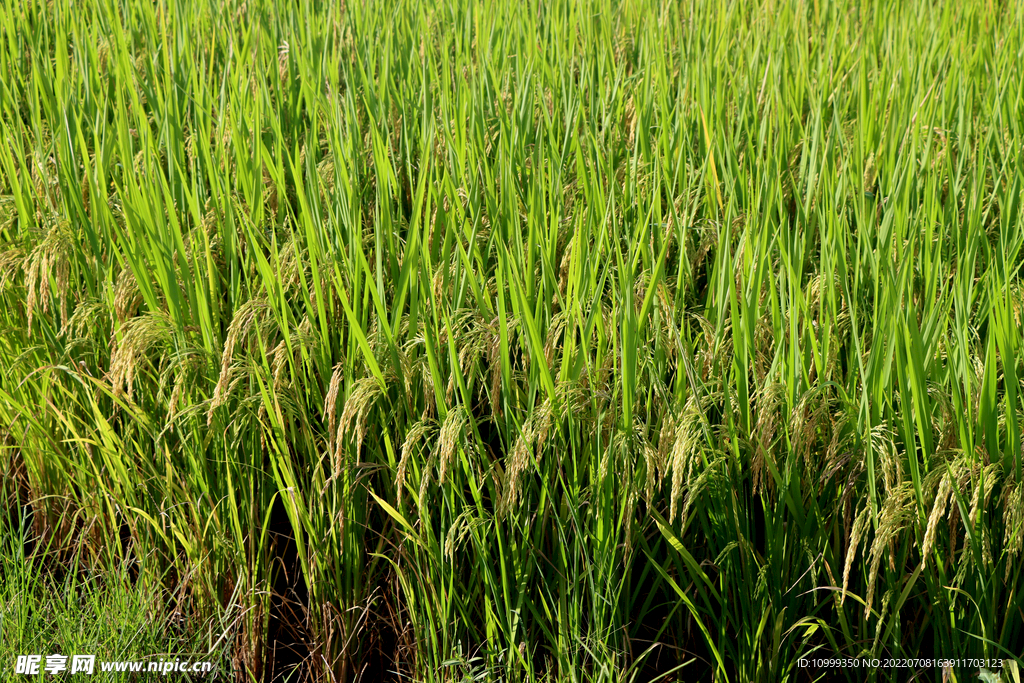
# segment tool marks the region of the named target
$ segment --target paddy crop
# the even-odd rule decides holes
[[[906,680],[907,668],[802,669],[800,659],[923,659],[921,677],[966,681],[979,667],[934,665],[937,658],[1004,660],[1009,681],[1024,643],[1021,320],[1024,14],[1016,3],[822,2],[387,0],[358,3],[262,0],[29,0],[0,5],[0,440],[4,501],[27,500],[33,534],[92,572],[116,566],[195,624],[217,624],[238,680],[751,681]]]

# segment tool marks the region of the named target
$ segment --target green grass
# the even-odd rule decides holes
[[[140,680],[126,673],[102,673],[102,662],[151,661],[179,657],[211,662],[220,673],[233,671],[230,659],[222,655],[230,648],[221,648],[208,658],[211,643],[232,637],[231,623],[191,620],[183,590],[171,595],[160,583],[147,585],[132,573],[130,563],[86,562],[88,547],[53,536],[46,542],[33,535],[28,510],[13,506],[0,512],[0,672],[0,680],[27,680],[26,675],[15,675],[16,658],[21,655],[41,655],[40,670],[45,666],[47,655],[64,655],[70,672],[72,655],[94,655],[94,674],[110,681]],[[175,674],[183,681],[201,680],[186,674]],[[88,674],[75,673],[73,679]]]
[[[401,676],[420,681],[713,681],[906,680],[907,669],[811,671],[797,667],[800,657],[1011,658],[1024,655],[1021,317],[1024,15],[1016,4],[979,0],[939,7],[922,0],[853,3],[563,0],[522,4],[480,0],[413,2],[30,0],[0,5],[0,456],[6,482],[28,492],[39,533],[61,539],[62,520],[78,519],[86,569],[109,557],[137,566],[139,581],[185,597],[197,620],[237,612],[221,654],[244,667],[239,680],[290,674],[292,680],[365,681]]]

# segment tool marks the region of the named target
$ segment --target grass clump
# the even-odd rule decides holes
[[[6,479],[23,488],[44,535],[74,517],[92,531],[74,543],[138,567],[140,582],[182,595],[195,615],[235,614],[227,650],[240,679],[498,681],[811,680],[800,658],[1006,659],[1021,656],[1022,624],[1021,246],[1022,13],[1013,2],[736,3],[569,0],[524,5],[485,0],[418,2],[33,0],[0,8],[0,449]],[[827,672],[847,679],[902,680],[906,671],[881,667]],[[958,681],[975,673],[960,663],[947,673]]]
[[[4,680],[26,679],[15,674],[17,657],[27,655],[41,655],[40,677],[53,678],[44,671],[48,655],[66,656],[66,672],[71,672],[72,655],[94,655],[93,674],[112,681],[141,680],[137,673],[102,670],[102,662],[155,662],[176,657],[211,662],[221,681],[231,677],[232,663],[224,655],[230,648],[211,648],[212,639],[231,637],[230,626],[218,630],[216,622],[194,619],[203,616],[189,614],[181,595],[174,596],[158,583],[146,586],[129,564],[88,561],[86,547],[71,550],[73,543],[62,543],[56,537],[45,540],[33,533],[29,508],[15,507],[0,514],[0,659],[4,664]],[[187,674],[181,674],[183,680],[214,679]]]

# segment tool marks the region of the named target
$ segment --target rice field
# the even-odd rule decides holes
[[[1014,681],[1024,654],[1022,316],[1024,305],[1024,6],[999,0],[901,1],[407,0],[30,0],[0,3],[0,529],[10,558],[0,565],[0,672],[11,677],[16,655],[54,651],[77,636],[122,653],[124,628],[146,632],[132,647],[189,649],[222,663],[211,681],[643,683],[657,681]],[[45,606],[81,591],[84,614]]]

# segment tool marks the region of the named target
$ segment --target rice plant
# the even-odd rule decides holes
[[[28,499],[33,534],[59,542],[91,571],[126,566],[133,581],[175,598],[167,612],[224,626],[230,637],[208,640],[237,680],[562,682],[892,680],[1016,676],[1024,635],[1021,355],[1024,13],[1015,2],[872,2],[579,0],[375,0],[361,4],[302,0],[28,0],[0,4],[0,447],[5,489]],[[801,660],[866,661],[859,667],[805,667]],[[913,672],[883,662],[911,659]]]

